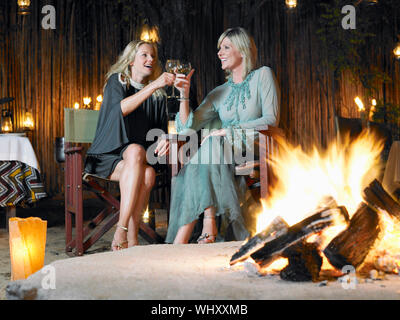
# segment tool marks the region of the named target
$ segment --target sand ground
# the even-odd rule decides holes
[[[23,218],[31,216],[39,217],[47,221],[48,225],[46,241],[45,266],[57,260],[71,259],[65,252],[65,238],[64,215],[64,200],[61,198],[58,199],[49,199],[41,201],[32,208],[17,208],[17,216]],[[5,289],[11,278],[11,269],[9,247],[9,238],[5,226],[5,215],[0,211],[0,300],[5,300]],[[85,254],[86,255],[110,251],[112,239],[115,231],[115,227],[113,227],[88,250]],[[85,220],[90,221],[98,211],[101,206],[101,202],[96,199],[89,199],[85,201],[84,213],[85,215]],[[166,231],[166,213],[158,209],[156,218],[157,230],[161,235],[165,235]],[[141,245],[149,245],[145,240],[139,237],[139,241]]]

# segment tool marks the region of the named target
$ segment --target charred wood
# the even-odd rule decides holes
[[[321,269],[322,263],[322,258],[318,249],[317,245],[314,243],[309,243],[302,241],[297,244],[290,247],[284,250],[282,254],[282,257],[288,258],[289,264],[285,268],[281,270],[280,275],[281,279],[291,281],[311,281],[315,282],[319,280],[319,274]]]
[[[397,218],[400,222],[400,204],[387,192],[385,190],[379,181],[375,179],[368,187],[364,189],[364,200],[372,206],[377,207],[386,211],[392,216]]]
[[[351,265],[355,268],[359,267],[362,263],[372,247],[380,232],[379,219],[378,213],[373,209],[364,203],[362,203],[351,219],[348,227],[333,239],[323,251],[325,255],[331,264],[338,269],[342,269],[345,265]]]
[[[241,246],[237,252],[233,254],[230,261],[230,265],[233,265],[238,262],[246,260],[251,254],[263,247],[265,243],[273,240],[287,232],[289,226],[282,218],[278,216],[272,222],[268,227],[261,232],[257,234],[251,238],[246,243]]]
[[[325,209],[318,212],[296,224],[290,227],[285,234],[268,242],[260,249],[252,254],[251,257],[261,266],[267,266],[283,253],[284,250],[304,239],[310,235],[319,232],[335,223],[336,219],[348,220],[347,210],[343,207],[339,207],[331,209]]]

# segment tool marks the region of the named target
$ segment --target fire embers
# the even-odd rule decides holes
[[[260,269],[264,270],[279,258],[285,258],[289,261],[286,266],[280,269],[280,277],[285,280],[294,281],[321,281],[320,273],[325,261],[338,277],[344,274],[340,273],[347,265],[357,270],[365,263],[367,257],[373,253],[377,242],[384,234],[381,222],[382,209],[397,220],[400,216],[400,205],[386,192],[378,181],[374,180],[364,191],[364,200],[350,219],[346,208],[331,201],[328,207],[320,208],[298,223],[289,227],[281,217],[275,218],[271,224],[263,231],[257,234],[242,246],[232,257],[230,263],[232,265],[251,257]],[[398,263],[388,254],[384,263],[384,258],[375,256],[375,269],[390,272],[398,271]],[[329,230],[333,230],[337,225],[343,225],[342,229],[319,243],[309,241],[312,235],[319,235],[321,239]]]

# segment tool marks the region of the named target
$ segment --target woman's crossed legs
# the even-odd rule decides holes
[[[122,159],[117,165],[110,177],[111,180],[119,181],[120,192],[121,196],[120,207],[120,214],[112,245],[112,250],[117,250],[128,247],[133,246],[138,244],[138,234],[140,221],[143,210],[148,201],[151,189],[153,188],[155,180],[155,172],[153,168],[147,164],[146,157],[146,151],[141,145],[135,144],[130,144],[123,153]]]

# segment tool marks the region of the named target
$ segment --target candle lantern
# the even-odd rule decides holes
[[[397,46],[396,46],[393,51],[394,55],[397,60],[400,60],[400,41],[398,44],[397,42]]]
[[[9,241],[11,264],[11,280],[16,280],[25,279],[30,275],[41,269],[44,265],[46,239],[47,221],[44,221],[36,217],[25,218],[27,219],[17,218],[9,218]]]
[[[89,109],[91,108],[91,104],[92,100],[90,97],[84,97],[83,100],[84,107],[85,109]]]
[[[149,227],[155,230],[155,217],[154,212],[153,210],[149,210],[148,206],[143,214],[143,222],[149,225]]]
[[[175,120],[176,114],[174,113],[168,113],[167,117],[168,119],[168,134],[177,134],[177,131],[175,125]]]
[[[102,101],[103,101],[103,99],[102,95],[98,95],[96,99],[96,102],[94,110],[100,110]]]
[[[26,112],[24,118],[23,125],[26,131],[27,130],[33,130],[34,128],[34,123],[32,114],[30,112]]]
[[[297,0],[285,0],[285,1],[287,8],[291,9],[296,7],[297,5]]]
[[[1,129],[2,133],[8,133],[13,131],[13,130],[12,111],[8,109],[2,109],[1,116]]]
[[[19,0],[17,1],[18,5],[18,14],[21,15],[25,15],[30,14],[30,10],[29,9],[31,1],[29,0]]]

